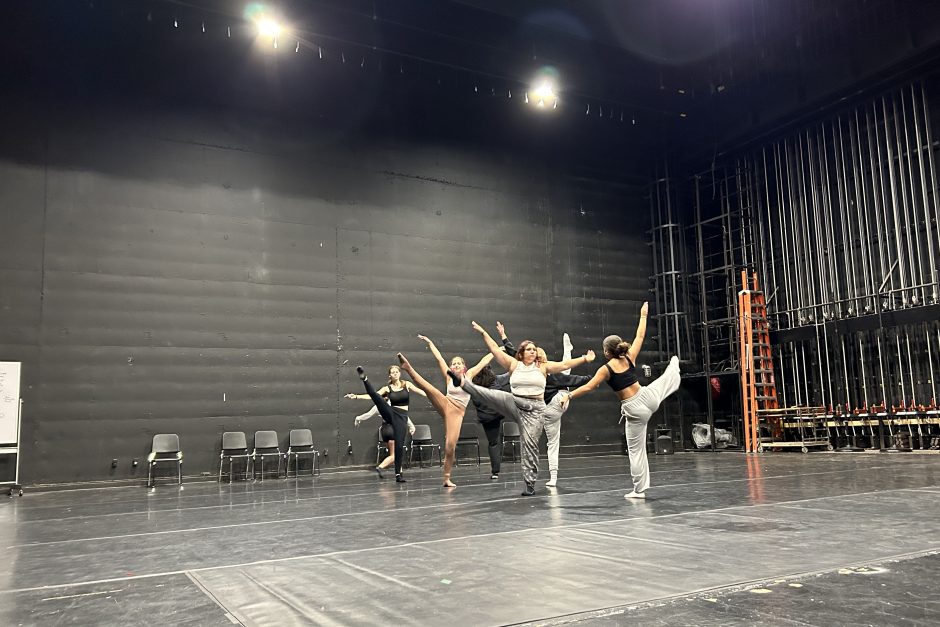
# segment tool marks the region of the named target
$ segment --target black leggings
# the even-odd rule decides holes
[[[365,379],[364,384],[367,393],[373,401],[384,422],[392,427],[394,436],[395,474],[401,474],[404,455],[404,444],[407,432],[407,425],[408,415],[403,409],[391,406],[384,397],[380,396],[369,381]]]
[[[488,450],[492,474],[499,474],[501,466],[502,450],[500,436],[501,426],[504,418],[501,416],[492,420],[480,421],[486,435],[488,443]]]

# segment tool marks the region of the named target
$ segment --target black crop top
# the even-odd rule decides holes
[[[638,382],[638,378],[635,372],[635,366],[628,356],[626,359],[629,367],[624,371],[620,373],[615,373],[609,365],[605,364],[610,374],[607,382],[614,391],[618,392],[625,389]]]
[[[388,398],[389,402],[392,406],[401,407],[408,406],[409,402],[409,393],[407,387],[405,387],[400,390],[394,391],[389,388]]]

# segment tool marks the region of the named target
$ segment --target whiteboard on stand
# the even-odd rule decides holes
[[[18,427],[20,396],[20,380],[21,362],[0,362],[0,444],[18,444]]]

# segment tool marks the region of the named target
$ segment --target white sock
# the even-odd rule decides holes
[[[550,478],[548,482],[546,484],[547,487],[555,487],[557,484],[557,471],[550,471]]]
[[[573,345],[568,334],[564,332],[563,337],[563,361],[571,358],[573,349]],[[563,374],[570,374],[572,369],[568,369],[564,371],[563,370]]]

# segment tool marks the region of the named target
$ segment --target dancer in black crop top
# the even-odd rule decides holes
[[[680,380],[678,358],[673,356],[664,374],[647,386],[640,385],[635,370],[635,361],[641,349],[646,329],[648,310],[648,303],[644,303],[641,309],[636,335],[632,343],[625,342],[617,335],[608,336],[604,341],[604,353],[608,361],[601,367],[590,381],[570,393],[564,401],[563,405],[595,389],[606,380],[621,401],[621,418],[626,421],[625,427],[634,489],[624,497],[631,499],[645,498],[645,492],[649,485],[649,468],[646,453],[646,437],[648,421],[664,399],[678,388]]]
[[[410,391],[426,397],[426,393],[409,382],[400,380],[400,366],[394,365],[388,368],[388,384],[376,391],[364,378],[363,380],[368,394],[346,394],[345,398],[373,400],[375,405],[372,410],[356,417],[355,426],[375,415],[381,415],[384,422],[380,430],[380,435],[390,454],[373,470],[382,478],[384,469],[394,464],[398,481],[404,481],[401,477],[401,469],[403,458],[403,450],[406,432],[414,433],[415,427],[408,415]]]
[[[630,387],[639,381],[635,371],[635,365],[629,357],[625,356],[628,366],[626,370],[622,372],[615,372],[611,367],[609,363],[605,363],[604,366],[608,371],[609,375],[606,381],[615,392],[619,392]]]

